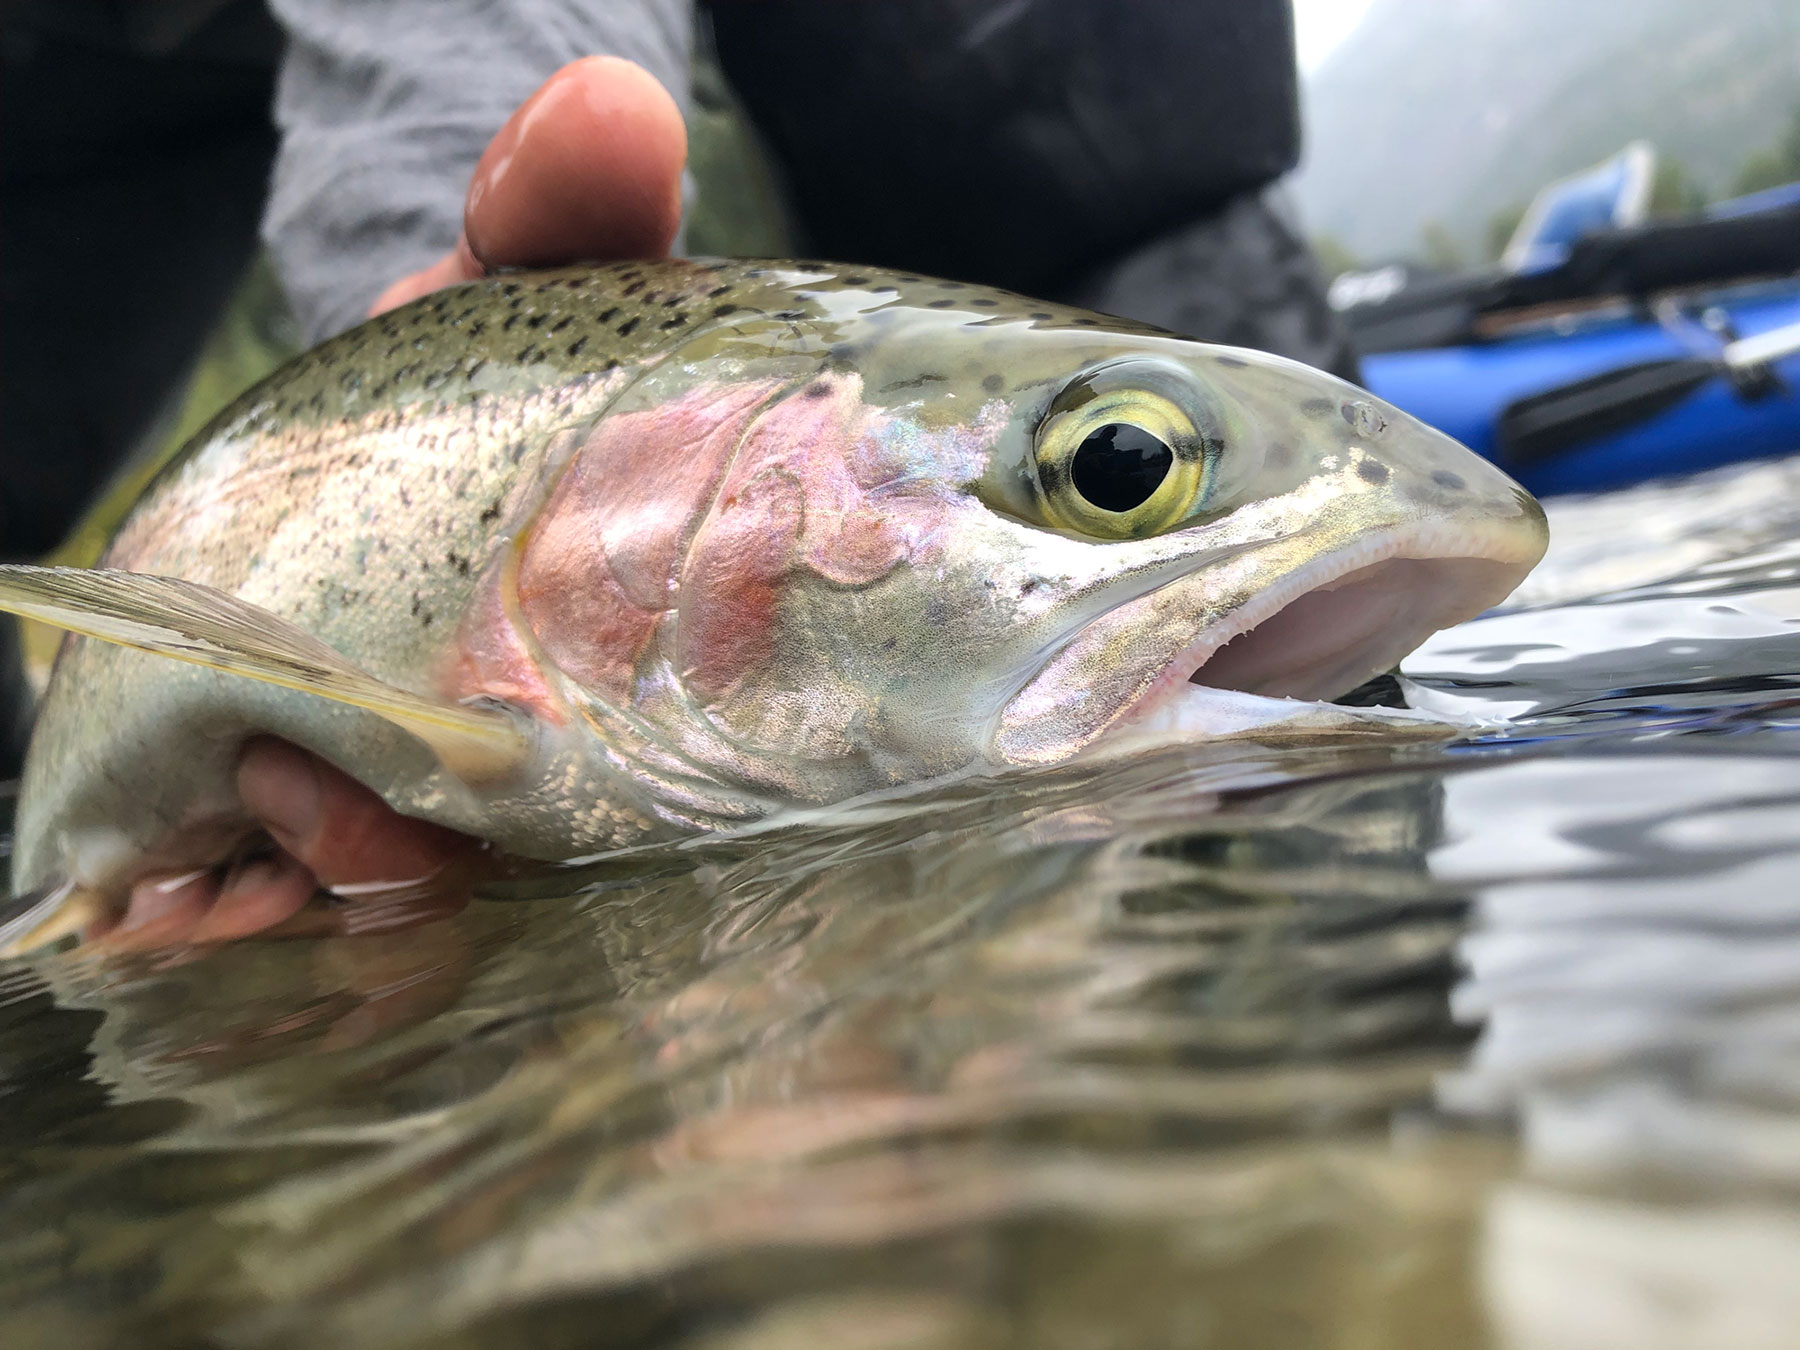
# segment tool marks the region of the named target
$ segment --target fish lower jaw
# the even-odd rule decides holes
[[[1375,548],[1345,550],[1317,559],[1264,590],[1195,638],[1101,737],[1142,734],[1220,736],[1287,719],[1308,706],[1338,696],[1395,665],[1432,633],[1472,617],[1506,598],[1531,563],[1501,548],[1453,557],[1431,552],[1432,540],[1390,539]],[[1479,541],[1458,541],[1466,551]]]

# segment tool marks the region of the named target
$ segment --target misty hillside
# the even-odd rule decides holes
[[[1305,84],[1306,151],[1296,187],[1309,232],[1330,236],[1364,261],[1417,252],[1424,223],[1439,221],[1467,252],[1479,253],[1491,217],[1527,199],[1542,182],[1598,160],[1639,136],[1679,159],[1701,186],[1716,194],[1728,189],[1744,159],[1775,141],[1800,99],[1800,0],[1375,0],[1360,26]]]

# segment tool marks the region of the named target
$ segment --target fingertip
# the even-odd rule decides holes
[[[215,901],[195,926],[189,940],[195,942],[213,942],[249,937],[272,929],[297,914],[314,894],[317,887],[311,873],[289,854],[281,853],[272,858],[255,860],[239,865],[226,879]]]
[[[238,792],[249,813],[256,818],[281,847],[297,857],[306,858],[319,827],[325,788],[321,764],[312,756],[285,741],[264,737],[249,741],[240,760],[237,777]]]
[[[94,937],[115,951],[152,950],[189,941],[196,926],[204,919],[218,893],[218,881],[209,871],[201,870],[180,874],[157,874],[140,879],[131,890],[126,909],[117,924]]]
[[[465,209],[465,234],[474,257],[484,266],[522,266],[665,255],[680,223],[680,180],[687,149],[685,125],[674,99],[647,70],[621,58],[596,55],[568,64],[545,82],[494,137],[473,175]]]
[[[466,240],[459,240],[458,246],[429,266],[396,281],[380,294],[369,309],[369,316],[373,317],[444,287],[478,279],[484,274],[484,270],[471,253]]]

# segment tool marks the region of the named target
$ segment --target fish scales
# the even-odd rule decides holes
[[[274,733],[320,753],[405,810],[545,859],[625,847],[946,773],[1056,761],[1134,733],[1204,735],[1239,725],[1246,695],[1324,697],[1389,664],[1430,631],[1499,600],[1543,551],[1542,513],[1506,476],[1361,390],[1276,357],[1197,344],[1147,327],[956,282],[833,264],[669,261],[510,274],[435,293],[320,345],[226,408],[146,490],[99,565],[222,591],[410,698],[510,717],[528,750],[498,776],[459,769],[418,728],[360,703],[83,637],[66,642],[38,714],[21,794],[14,885],[20,892],[67,878],[113,895],[148,868],[217,861],[244,836],[231,770],[248,735]]]

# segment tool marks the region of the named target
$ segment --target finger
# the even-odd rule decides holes
[[[484,266],[539,266],[580,261],[664,256],[681,220],[680,182],[687,149],[685,126],[674,100],[646,70],[618,57],[589,57],[563,67],[526,101],[491,141],[472,177],[465,208],[465,237],[473,257]]]
[[[139,880],[132,888],[125,912],[117,924],[102,934],[91,934],[111,950],[134,951],[150,950],[189,941],[196,926],[204,919],[219,891],[219,881],[209,868],[184,873],[152,875]]]
[[[274,928],[301,911],[318,887],[313,873],[291,855],[279,851],[274,857],[243,862],[228,875],[215,901],[186,939],[192,942],[214,942],[246,937]]]
[[[478,279],[485,271],[469,251],[466,242],[459,240],[458,246],[428,267],[400,279],[383,291],[370,308],[371,317],[402,305],[440,288]]]
[[[379,896],[384,889],[432,889],[434,880],[451,870],[468,867],[480,854],[482,845],[469,837],[431,823],[400,815],[369,789],[329,765],[285,742],[259,738],[248,745],[238,770],[238,788],[245,805],[281,847],[316,877],[319,884],[351,899]]]

